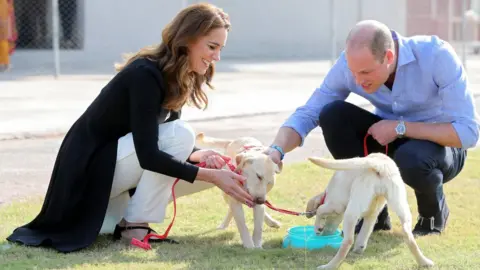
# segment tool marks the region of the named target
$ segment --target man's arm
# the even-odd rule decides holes
[[[462,148],[462,143],[454,127],[451,123],[433,123],[411,122],[405,122],[406,130],[405,136],[411,138],[431,141],[444,146],[454,147],[458,148]]]
[[[443,100],[443,113],[450,119],[451,123],[406,123],[406,136],[411,138],[429,140],[444,146],[456,147],[465,149],[476,146],[479,136],[479,125],[477,117],[473,95],[469,88],[468,83],[467,75],[460,60],[451,46],[447,42],[438,50],[433,64],[434,70],[433,75],[433,79],[439,88],[439,93]]]
[[[346,62],[343,53],[342,54],[325,77],[323,82],[319,88],[317,88],[307,101],[305,105],[299,107],[295,111],[285,122],[280,128],[272,144],[272,145],[276,145],[283,149],[284,153],[288,153],[297,147],[303,145],[305,138],[314,128],[318,126],[319,116],[322,109],[325,105],[335,100],[345,100],[348,96],[350,92],[347,87],[346,66]]]

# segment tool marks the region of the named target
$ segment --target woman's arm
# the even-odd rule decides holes
[[[180,160],[169,154],[158,149],[158,131],[157,114],[160,103],[163,97],[163,89],[161,89],[159,79],[147,67],[138,67],[130,71],[129,92],[130,108],[130,121],[134,143],[140,165],[144,169],[181,179],[189,182],[193,182],[197,176],[199,168],[193,164]]]

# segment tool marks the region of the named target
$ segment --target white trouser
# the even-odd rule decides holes
[[[135,151],[132,134],[130,133],[119,139],[117,151],[117,160],[109,203],[105,219],[100,233],[109,233],[113,232],[115,226],[123,217],[127,222],[142,223],[160,223],[164,220],[166,208],[172,200],[171,189],[176,178],[145,170],[141,168]],[[182,161],[186,161],[192,151],[195,141],[195,135],[193,129],[185,122],[181,120],[176,120],[171,122],[160,124],[158,127],[158,145],[159,149]],[[175,194],[177,198],[204,190],[214,186],[203,181],[196,181],[192,184],[180,179],[175,188]],[[128,191],[136,186],[136,189],[134,196],[130,198]]]

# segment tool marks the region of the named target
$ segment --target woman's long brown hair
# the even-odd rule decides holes
[[[221,9],[211,4],[205,3],[198,3],[190,6],[180,11],[176,16],[162,31],[162,41],[159,45],[146,47],[134,54],[126,55],[125,59],[125,63],[115,65],[116,70],[119,71],[136,59],[141,58],[147,58],[157,62],[160,69],[162,70],[167,83],[166,95],[162,106],[167,109],[179,111],[184,104],[192,104],[201,109],[205,109],[208,105],[208,98],[201,86],[205,84],[212,89],[211,81],[215,71],[215,65],[212,63],[204,75],[200,75],[194,72],[189,72],[188,67],[189,63],[188,58],[188,44],[203,36],[208,35],[211,30],[218,28],[224,28],[230,31],[230,24],[228,15]]]

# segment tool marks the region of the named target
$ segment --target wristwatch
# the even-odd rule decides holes
[[[405,135],[406,129],[406,128],[405,124],[403,120],[400,120],[397,125],[395,129],[397,136],[397,137],[401,138]]]

